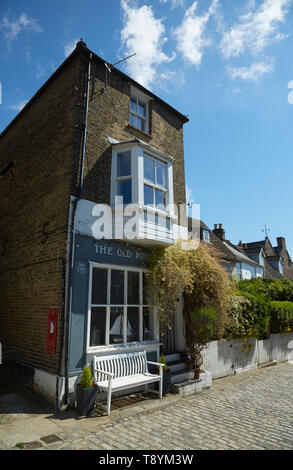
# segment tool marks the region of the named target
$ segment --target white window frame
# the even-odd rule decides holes
[[[148,103],[147,103],[132,95],[130,98],[130,124],[134,127],[140,131],[147,133],[148,133],[149,128],[148,123],[149,116],[148,109]],[[137,110],[139,104],[143,105],[145,109],[145,115],[141,115],[141,114],[132,110],[131,105],[131,100],[136,101]],[[142,120],[144,124],[143,129],[141,129],[133,124],[131,121],[131,115],[138,118]]]
[[[143,304],[143,273],[149,271],[146,269],[127,266],[105,264],[89,261],[89,277],[88,300],[87,339],[87,352],[91,353],[110,348],[117,349],[122,349],[145,344],[152,344],[157,343],[157,328],[156,324],[157,320],[156,310],[153,305],[147,305]],[[113,270],[117,270],[124,271],[124,299],[127,299],[127,289],[128,285],[127,280],[128,271],[139,272],[140,279],[139,298],[139,305],[127,305],[129,304],[117,305],[111,304],[111,280],[110,271]],[[92,307],[102,307],[106,308],[106,318],[105,345],[90,346],[91,318],[91,311]],[[107,304],[91,304],[92,294],[93,268],[107,269]],[[111,307],[123,307],[123,343],[113,344],[109,343],[110,331],[110,317]],[[134,342],[127,342],[127,307],[137,307],[139,310],[139,340]],[[152,324],[154,339],[143,341],[143,308],[153,309],[153,315],[151,315],[150,320]]]
[[[155,157],[151,154],[145,151],[144,150],[143,156],[143,160],[145,157],[155,162],[155,183],[151,182],[150,180],[146,179],[144,173],[143,176],[143,194],[144,192],[144,186],[146,185],[152,188],[153,192],[153,205],[146,205],[144,199],[144,193],[143,196],[143,204],[147,207],[151,207],[155,209],[156,209],[155,200],[155,191],[156,189],[164,193],[165,195],[165,206],[169,205],[168,204],[168,195],[169,191],[168,188],[169,184],[168,177],[168,168],[167,163],[166,161],[162,161],[162,159]],[[157,179],[156,162],[158,162],[164,165],[165,166],[166,174],[166,187],[159,185],[156,180]],[[144,170],[144,159],[143,161],[143,172]]]
[[[203,241],[210,242],[210,235],[209,230],[205,229],[203,229]]]
[[[131,151],[131,173],[132,195],[132,203],[136,204],[143,209],[154,211],[154,213],[175,217],[173,205],[174,204],[173,185],[173,159],[159,154],[154,151],[147,148],[140,144],[135,143],[133,144],[117,144],[113,146],[112,155],[111,184],[111,205],[114,209],[115,203],[115,198],[117,195],[117,181],[121,179],[117,175],[117,155],[122,152]],[[151,158],[152,158],[166,164],[166,207],[169,207],[169,211],[164,211],[144,204],[144,154]],[[157,189],[165,189],[158,185]],[[147,184],[151,185],[147,179],[146,181]]]
[[[151,99],[150,97],[145,94],[141,91],[131,85],[130,95],[129,108],[129,121],[130,125],[134,127],[138,130],[145,133],[149,134],[149,103]],[[145,110],[146,112],[145,116],[140,114],[141,113],[136,112],[131,109],[131,99],[135,100],[137,104],[137,108],[139,103],[143,104],[145,106]],[[143,120],[145,125],[144,131],[138,127],[131,124],[131,115],[132,115],[139,118]]]

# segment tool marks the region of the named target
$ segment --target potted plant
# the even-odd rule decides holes
[[[94,406],[98,389],[97,385],[92,377],[91,371],[88,365],[85,365],[82,373],[81,378],[76,388],[76,393],[77,409],[81,416],[85,416],[89,414],[92,410]]]
[[[184,360],[185,364],[188,370],[189,368],[190,370],[194,368],[194,359],[191,357],[189,349],[188,350],[187,348],[186,353]]]
[[[206,347],[207,343],[211,339],[214,329],[215,322],[216,316],[216,311],[213,307],[205,306],[192,311],[191,310],[188,320],[188,325],[189,353],[194,365],[194,379],[196,380],[200,378],[200,373],[203,372],[201,369],[203,362],[202,350]]]

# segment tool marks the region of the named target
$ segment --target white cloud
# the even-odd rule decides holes
[[[257,62],[253,63],[250,67],[238,67],[228,66],[226,71],[230,78],[234,80],[255,81],[253,82],[259,81],[262,75],[272,72],[274,67],[273,60],[269,63],[261,62]]]
[[[249,9],[247,13],[239,18],[239,22],[230,28],[230,30],[225,32],[220,43],[220,51],[225,58],[236,57],[245,52],[249,52],[256,54],[262,51],[268,45],[284,38],[287,37],[279,31],[280,23],[285,23],[287,13],[293,0],[264,0],[256,12],[255,10],[255,2],[249,2]]]
[[[184,0],[159,0],[161,4],[162,3],[165,4],[169,2],[170,2],[171,6],[171,9],[173,9],[178,6],[183,7],[184,7]]]
[[[67,57],[72,53],[76,46],[76,43],[80,40],[78,39],[73,39],[73,40],[67,43],[64,47],[64,53],[65,57]]]
[[[183,55],[184,59],[192,65],[199,67],[201,63],[204,49],[210,45],[211,41],[204,37],[206,27],[211,15],[215,14],[218,4],[218,0],[212,0],[211,6],[206,13],[201,16],[196,15],[196,11],[198,3],[196,0],[189,9],[187,9],[181,25],[175,29],[174,34],[177,41],[177,50]]]
[[[121,5],[123,13],[123,28],[121,32],[122,49],[124,54],[131,54],[136,53],[135,56],[125,63],[127,71],[136,81],[149,88],[150,84],[154,82],[157,76],[157,68],[162,64],[173,60],[175,56],[169,57],[163,52],[162,47],[168,39],[164,36],[165,28],[161,19],[156,19],[151,6],[144,5],[139,8],[133,3],[129,4],[129,0],[121,0]]]
[[[12,42],[16,40],[19,34],[24,31],[29,31],[40,32],[43,30],[34,19],[28,17],[25,13],[21,13],[18,19],[14,21],[10,21],[7,15],[3,17],[0,26],[0,28],[3,32],[3,36],[9,48],[10,48]]]
[[[42,66],[38,64],[37,67],[36,74],[36,78],[38,79],[44,77],[46,73],[46,71],[45,67]]]
[[[20,112],[24,107],[27,104],[28,100],[22,100],[14,104],[11,104],[8,108],[14,111]]]

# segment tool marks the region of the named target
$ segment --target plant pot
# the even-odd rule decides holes
[[[192,370],[193,368],[193,362],[192,362],[186,361],[188,362],[185,362],[186,367],[188,370]]]
[[[85,388],[78,385],[77,384],[76,391],[76,395],[77,409],[80,415],[85,416],[89,414],[92,410],[94,407],[95,402],[97,394],[98,388],[99,387],[95,386],[89,388]]]
[[[169,370],[163,373],[163,389],[162,394],[164,395],[168,394],[170,389],[171,383],[171,371]]]
[[[201,370],[199,369],[195,369],[194,372],[194,379],[197,380],[200,378],[200,374]]]
[[[162,394],[165,395],[169,392],[171,384],[171,371],[169,370],[170,371],[163,372],[163,383]],[[159,390],[159,382],[156,382],[155,384],[155,388],[158,392]]]

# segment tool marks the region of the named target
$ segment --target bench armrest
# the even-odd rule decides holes
[[[147,361],[148,364],[157,365],[155,366],[163,367],[166,365],[162,363],[153,362],[151,361]]]
[[[110,377],[114,377],[114,374],[109,372],[104,371],[99,369],[95,369],[95,370],[97,373],[101,373],[109,376]]]

